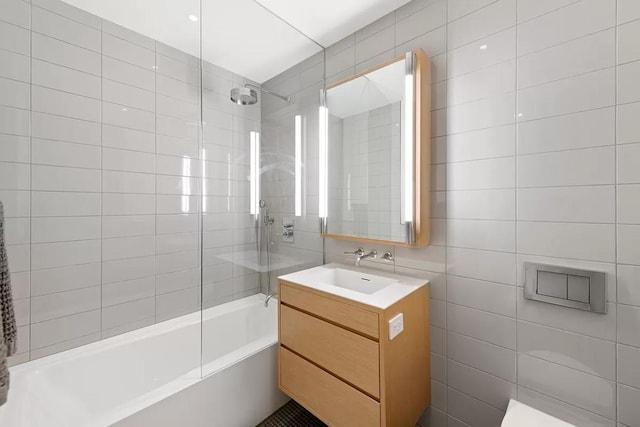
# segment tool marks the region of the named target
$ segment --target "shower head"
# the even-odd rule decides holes
[[[230,96],[231,101],[239,105],[252,105],[257,103],[258,99],[256,90],[245,87],[239,88],[232,88]]]
[[[263,92],[279,98],[286,102],[290,102],[290,97],[286,97],[262,88],[258,86],[246,83],[243,87],[237,88],[233,88],[230,94],[230,98],[233,103],[240,105],[253,105],[258,102],[257,91]]]

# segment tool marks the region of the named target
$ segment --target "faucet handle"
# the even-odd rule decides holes
[[[352,255],[358,257],[360,257],[364,255],[365,254],[365,250],[361,247],[356,250],[352,252],[344,252],[345,255]]]
[[[383,254],[382,259],[390,262],[394,262],[394,258],[392,253],[389,251],[388,251]]]

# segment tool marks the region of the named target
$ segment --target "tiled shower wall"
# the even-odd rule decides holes
[[[367,264],[431,279],[432,406],[423,419],[423,426],[498,426],[509,399],[513,397],[580,426],[640,427],[640,83],[640,3],[636,0],[416,0],[326,50],[327,84],[418,47],[424,49],[433,62],[432,130],[433,134],[432,245],[423,249],[389,248],[395,252],[395,265]],[[608,314],[602,315],[523,300],[523,264],[526,260],[605,271],[608,290]],[[341,253],[359,245],[326,240],[326,261],[353,262]]]
[[[200,60],[56,0],[1,0],[0,5],[0,199],[4,202],[7,219],[8,247],[19,330],[17,364],[200,309],[200,206],[208,213],[204,218],[204,304],[208,306],[257,291],[257,278],[244,271],[235,271],[231,262],[217,262],[216,253],[233,253],[235,247],[251,241],[240,221],[231,221],[234,212],[246,212],[242,197],[246,181],[244,158],[248,149],[248,131],[259,127],[260,108],[235,109],[228,99],[230,87],[243,83],[245,79],[207,63],[203,70],[204,163],[200,161]],[[206,178],[204,198],[201,194],[201,168]],[[199,46],[198,29],[194,28],[195,49]],[[215,235],[222,225],[229,237]],[[213,271],[214,263],[225,272]]]
[[[278,275],[322,264],[323,256],[323,242],[319,234],[318,203],[318,120],[319,94],[324,85],[324,71],[325,67],[324,54],[321,52],[262,84],[267,89],[291,97],[291,103],[286,103],[279,99],[265,94],[260,98],[262,135],[261,142],[261,195],[269,207],[269,213],[275,220],[271,245],[273,269],[271,276],[271,285],[272,293],[276,288]],[[301,165],[302,169],[301,216],[295,216],[295,115],[301,115]],[[282,237],[282,222],[283,218],[294,222],[294,242],[285,242]],[[263,248],[266,249],[267,239],[263,234]]]

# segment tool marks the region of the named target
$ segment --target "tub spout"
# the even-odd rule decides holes
[[[266,296],[264,304],[265,307],[268,307],[268,304],[270,300],[274,295],[272,294],[270,294]]]

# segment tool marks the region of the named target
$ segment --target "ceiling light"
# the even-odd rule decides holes
[[[198,21],[198,17],[195,15],[192,14],[188,16],[188,19],[193,22],[197,22]]]
[[[480,50],[486,50],[488,46],[485,44],[480,46]]]

